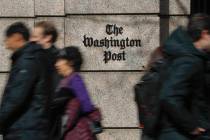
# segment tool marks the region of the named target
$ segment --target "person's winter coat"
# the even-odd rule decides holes
[[[64,140],[96,140],[96,136],[95,135],[92,131],[92,127],[94,120],[96,123],[96,121],[100,122],[101,120],[101,115],[99,111],[97,110],[94,111],[86,115],[81,115],[81,106],[80,102],[77,98],[73,98],[75,99],[70,100],[67,104],[64,117],[65,116],[67,117],[64,126],[64,134],[63,136]]]
[[[95,118],[94,121],[98,117],[93,117],[95,115],[91,115],[92,117],[87,117],[87,115],[93,114],[96,112],[94,106],[93,106],[91,101],[84,83],[81,77],[78,73],[73,73],[73,74],[61,80],[59,85],[56,91],[56,95],[53,99],[51,103],[51,114],[54,114],[55,118],[53,126],[54,126],[53,130],[51,134],[51,139],[56,140],[60,140],[62,136],[63,138],[64,139],[75,138],[75,140],[87,140],[83,138],[85,137],[80,137],[84,134],[88,138],[94,138],[95,140],[95,137],[90,130],[90,125],[88,125],[90,122],[90,118]],[[68,119],[67,123],[60,119],[65,118],[62,116],[66,116]],[[66,124],[64,129],[62,124]],[[102,120],[98,119],[99,123]],[[81,131],[77,130],[81,128]],[[76,131],[80,132],[78,133],[74,132]],[[102,117],[100,116],[98,118]]]
[[[210,113],[209,106],[210,98],[208,98],[210,93],[205,92],[205,78],[206,62],[208,58],[206,53],[202,51],[195,48],[191,39],[183,28],[179,27],[178,29],[174,31],[167,41],[163,47],[165,52],[171,59],[171,63],[169,67],[166,71],[166,79],[162,87],[161,94],[161,103],[163,110],[163,117],[161,125],[162,129],[167,129],[176,128],[173,130],[186,136],[190,135],[192,131],[198,127],[209,129],[210,127]]]
[[[28,43],[22,48],[18,50],[13,54],[11,58],[12,60],[12,64],[9,76],[3,96],[0,111],[0,129],[3,134],[4,140],[46,140],[48,128],[48,120],[46,116],[46,105],[47,101],[46,99],[48,95],[47,84],[48,75],[46,65],[46,61],[45,54],[40,46],[32,43]]]
[[[60,84],[57,90],[59,90],[59,88],[70,88],[73,92],[74,96],[75,96],[80,100],[81,108],[83,112],[83,113],[87,113],[93,111],[94,107],[92,104],[91,99],[90,99],[88,91],[82,78],[79,74],[80,73],[75,72],[69,76],[65,78],[60,81]]]

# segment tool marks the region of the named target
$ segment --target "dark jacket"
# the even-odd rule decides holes
[[[45,53],[41,47],[32,43],[28,43],[22,48],[18,50],[13,54],[11,58],[12,60],[12,64],[9,76],[3,96],[0,111],[0,128],[4,135],[4,139],[9,140],[29,140],[27,139],[34,140],[45,140],[47,136],[48,126],[48,120],[46,116],[47,95],[49,94],[47,85],[48,73],[47,73]]]
[[[48,84],[49,95],[48,96],[48,104],[47,102],[48,110],[48,118],[50,123],[49,124],[49,129],[50,127],[48,134],[48,140],[54,140],[58,139],[55,137],[59,137],[59,134],[57,134],[53,131],[57,131],[58,127],[60,127],[56,125],[60,122],[55,122],[58,121],[59,121],[54,113],[50,111],[50,105],[52,101],[55,96],[55,91],[61,78],[58,74],[55,68],[55,65],[58,53],[59,53],[59,51],[53,44],[50,48],[46,49],[44,49],[45,54],[47,58],[47,70],[49,75],[50,75],[48,79],[49,83]]]
[[[52,78],[48,81],[51,81],[50,86],[51,90],[50,88],[52,94],[54,93],[57,86],[61,78],[57,73],[56,68],[55,70],[55,65],[56,59],[59,51],[53,44],[50,48],[46,49],[43,50],[45,51],[48,63],[48,70],[49,74],[53,75],[49,78]]]
[[[161,101],[163,109],[163,115],[162,128],[174,128],[184,133],[189,134],[197,127],[200,127],[208,129],[210,128],[210,116],[209,103],[210,99],[208,94],[205,90],[205,69],[207,58],[207,54],[195,48],[193,44],[191,39],[185,31],[181,27],[174,31],[167,41],[164,46],[164,50],[167,55],[171,58],[171,63],[166,71],[166,79],[163,84],[161,91]]]
[[[58,74],[55,68],[56,59],[59,51],[53,44],[51,47],[47,49],[42,49],[44,50],[47,61],[46,65],[48,73],[48,75],[50,75],[48,79],[49,83],[48,81],[48,89],[49,93],[48,98],[48,108],[50,104],[53,98],[53,97],[55,94],[56,87],[57,87],[59,82],[61,78]],[[52,117],[51,114],[48,114],[50,118],[48,119],[52,119],[53,122],[53,118],[50,117]]]

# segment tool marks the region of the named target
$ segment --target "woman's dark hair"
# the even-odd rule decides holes
[[[30,34],[29,30],[25,24],[21,22],[17,22],[12,24],[6,29],[5,34],[6,35],[4,36],[9,37],[16,33],[21,34],[24,40],[27,41],[29,40]]]
[[[77,48],[79,47],[73,46],[68,46],[70,47],[66,47],[61,50],[60,51],[57,58],[60,59],[60,58],[62,59],[66,59],[72,63],[72,68],[73,66],[74,70],[78,72],[79,71],[80,71],[82,63],[83,63],[83,60],[82,55],[79,49]]]
[[[197,41],[199,40],[201,36],[201,32],[204,30],[208,30],[210,34],[210,16],[206,14],[202,13],[198,13],[191,16],[193,17],[190,17],[189,22],[187,27],[187,31],[191,38],[192,38],[193,42]]]

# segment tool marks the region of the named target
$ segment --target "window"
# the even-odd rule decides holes
[[[210,0],[191,0],[191,14],[198,13],[206,13],[210,15]]]

